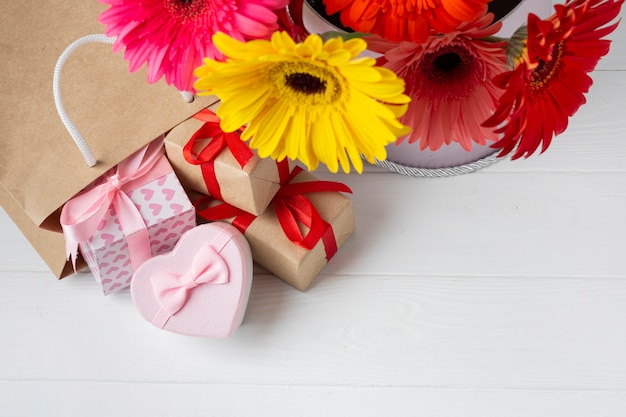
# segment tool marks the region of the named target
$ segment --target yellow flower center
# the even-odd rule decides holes
[[[530,76],[530,84],[534,90],[538,90],[543,89],[551,80],[559,69],[564,50],[564,44],[562,40],[554,46],[550,57],[550,61],[539,60],[537,67],[533,70]]]
[[[274,86],[272,94],[276,97],[306,106],[325,106],[334,103],[340,99],[345,90],[342,86],[340,79],[332,72],[326,68],[309,62],[293,61],[283,61],[275,64],[267,73],[270,84]]]

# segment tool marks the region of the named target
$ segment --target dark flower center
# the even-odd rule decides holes
[[[459,43],[444,46],[432,52],[424,54],[417,64],[412,74],[406,78],[408,95],[423,97],[435,102],[444,102],[461,100],[467,97],[475,87],[484,81],[485,64],[465,43]]]
[[[461,65],[461,58],[459,54],[454,52],[448,52],[450,53],[445,53],[438,56],[434,59],[434,65],[437,70],[443,72],[453,71]]]
[[[308,95],[325,93],[327,85],[325,81],[313,75],[306,73],[292,73],[285,76],[285,84],[296,92],[300,92]]]
[[[551,59],[548,61],[539,60],[538,67],[534,69],[530,76],[530,84],[534,90],[539,90],[545,88],[546,86],[555,75],[558,72],[564,50],[564,44],[562,40],[554,46],[551,55]]]
[[[344,81],[328,67],[318,65],[313,62],[302,60],[287,60],[272,64],[265,74],[265,80],[270,88],[271,95],[285,100],[295,106],[301,106],[309,108],[332,105],[338,101],[346,98],[347,92],[343,89]]]
[[[192,22],[196,21],[200,15],[204,14],[207,4],[207,2],[203,0],[163,0],[164,8],[177,20],[183,23]]]

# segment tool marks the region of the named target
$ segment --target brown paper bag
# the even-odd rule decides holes
[[[217,101],[215,97],[200,97],[190,104],[184,102],[176,89],[161,82],[149,85],[143,69],[131,75],[121,53],[113,54],[111,45],[99,44],[85,45],[72,54],[64,67],[61,79],[63,103],[68,113],[89,144],[98,162],[95,167],[89,168],[62,123],[55,109],[52,90],[53,71],[58,58],[68,45],[82,36],[103,32],[104,28],[97,20],[99,14],[107,7],[93,0],[68,0],[61,2],[33,0],[27,2],[7,2],[3,6],[3,23],[0,27],[2,74],[0,81],[1,130],[0,137],[0,203],[58,278],[73,271],[66,263],[63,240],[58,219],[60,209],[67,200],[124,158],[203,108]]]

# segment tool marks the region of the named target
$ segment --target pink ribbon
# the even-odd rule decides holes
[[[182,275],[178,275],[170,272],[162,272],[151,277],[155,296],[162,310],[170,316],[176,314],[185,304],[192,289],[203,284],[224,284],[229,282],[229,275],[228,268],[224,260],[212,246],[203,246],[197,253],[191,263],[190,269]]]
[[[79,243],[88,241],[95,233],[99,223],[105,216],[110,206],[113,205],[127,242],[132,267],[135,271],[139,265],[151,257],[150,242],[145,222],[134,203],[128,196],[128,192],[157,179],[171,172],[171,167],[164,156],[162,140],[156,140],[121,162],[108,174],[103,183],[85,190],[67,202],[62,209],[60,220],[66,243],[66,254],[75,268]]]

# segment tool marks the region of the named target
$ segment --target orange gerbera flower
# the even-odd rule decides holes
[[[609,52],[610,40],[602,39],[614,30],[618,23],[608,24],[618,16],[623,0],[569,0],[564,4],[555,6],[556,13],[545,21],[532,14],[528,17],[526,45],[514,70],[496,76],[493,83],[506,90],[500,99],[499,105],[494,113],[483,125],[489,127],[499,127],[496,131],[504,136],[492,146],[501,150],[499,156],[503,156],[515,150],[512,159],[530,156],[542,145],[541,153],[548,148],[553,137],[563,132],[567,127],[569,118],[586,102],[585,96],[593,82],[588,73],[592,72],[601,58]]]
[[[425,41],[432,31],[439,33],[449,33],[458,27],[460,23],[472,20],[485,11],[490,0],[323,0],[329,15],[339,12],[342,24],[359,32],[377,34],[393,42],[410,41],[420,43]]]

